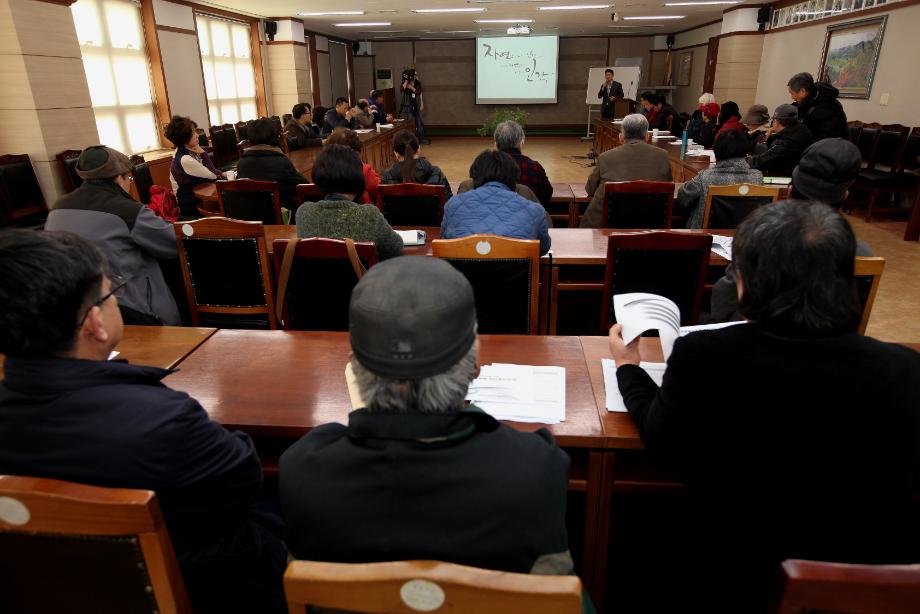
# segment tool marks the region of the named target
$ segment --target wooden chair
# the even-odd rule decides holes
[[[880,131],[882,127],[879,123],[868,123],[863,125],[855,144],[860,151],[864,168],[868,167]]]
[[[132,166],[131,172],[134,182],[134,186],[137,192],[138,200],[142,203],[147,205],[150,201],[150,189],[154,184],[149,167],[142,155],[136,154],[130,157],[130,162]]]
[[[266,248],[263,223],[237,220],[220,217],[211,217],[189,222],[182,222],[174,224],[182,273],[192,326],[212,326],[224,328],[277,329],[270,260]]]
[[[15,154],[13,155],[0,155],[0,225],[35,226],[43,224],[48,212],[48,208],[29,156],[25,154]]]
[[[403,226],[432,227],[441,225],[446,197],[445,187],[441,185],[429,185],[413,183],[402,183],[387,185],[381,184],[377,189],[377,205],[391,226]]]
[[[858,141],[859,135],[864,124],[861,121],[856,120],[847,122],[848,130],[848,139],[855,145]]]
[[[515,239],[490,235],[471,235],[463,238],[432,241],[432,256],[446,260],[465,275],[473,287],[476,305],[479,332],[485,334],[539,334],[539,277],[540,241]]]
[[[674,183],[640,180],[625,182],[605,182],[604,187],[604,199],[602,204],[601,221],[603,228],[671,229],[674,194]]]
[[[246,140],[241,140],[237,145],[238,154],[239,158],[242,158],[244,151],[252,145],[248,139]]]
[[[110,614],[129,612],[161,612],[165,614],[191,614],[191,608],[169,536],[154,493],[146,490],[103,488],[56,480],[26,477],[0,476],[0,596],[0,602],[7,612],[62,612],[71,611]]]
[[[294,241],[279,239],[273,242],[275,269],[278,273],[278,286],[275,296],[277,317],[285,330],[348,331],[348,311],[351,293],[359,278],[344,240],[324,238],[311,238]],[[378,260],[375,243],[355,242],[354,246],[362,266],[366,269],[376,264]],[[296,250],[286,281],[283,264],[285,252],[292,247]]]
[[[293,118],[293,114],[283,114],[281,120],[282,118],[282,124],[285,125]]]
[[[208,139],[208,137],[203,128],[197,128],[196,131],[198,135],[198,142],[200,147],[210,150],[211,148],[211,144]]]
[[[776,614],[805,614],[809,612],[839,612],[849,614],[916,614],[920,608],[920,565],[865,565],[834,563],[793,559],[782,562],[783,590]]]
[[[579,614],[582,607],[582,591],[580,579],[575,576],[544,576],[495,571],[436,561],[409,561],[351,564],[304,561],[292,561],[285,572],[284,585],[290,614],[303,614],[306,605],[375,614],[411,614],[422,611],[486,614],[506,614],[512,612],[525,612],[529,614]]]
[[[702,229],[734,229],[751,213],[761,206],[778,201],[781,188],[743,183],[741,184],[711,185],[708,190],[705,205],[702,225]]]
[[[55,155],[60,176],[66,193],[71,192],[80,186],[83,181],[76,171],[77,162],[82,152],[81,150],[66,150]]]
[[[283,126],[280,117],[275,115],[269,118],[275,127],[276,131],[279,136],[283,131]]]
[[[298,149],[296,138],[289,130],[283,130],[279,139],[279,146],[286,155]]]
[[[241,141],[248,140],[248,128],[249,124],[248,122],[240,121],[234,125],[237,135],[238,140]]]
[[[600,317],[600,330],[605,333],[616,320],[613,312],[612,297],[616,294],[642,292],[660,295],[672,300],[680,310],[682,326],[697,324],[709,262],[712,242],[712,235],[671,232],[650,232],[652,233],[614,234],[609,236],[602,307]]]
[[[296,194],[298,202],[302,203],[305,202],[317,202],[323,199],[324,195],[317,185],[309,182],[308,184],[298,184],[296,187]]]
[[[897,212],[904,211],[899,207],[875,207],[880,196],[916,191],[920,185],[920,176],[911,172],[920,167],[918,160],[920,153],[920,128],[910,129],[899,124],[882,126],[879,133],[867,168],[860,172],[859,176],[850,189],[850,204],[863,201],[856,198],[857,194],[867,194],[866,222],[870,222],[873,211]]]
[[[236,219],[262,222],[263,224],[278,225],[282,224],[279,187],[276,181],[262,181],[246,179],[239,179],[230,181],[219,180],[215,183],[218,195],[218,216]]]
[[[237,136],[233,126],[229,124],[225,126],[213,126],[210,128],[213,151],[213,161],[216,166],[223,170],[229,167],[238,159]]]
[[[854,275],[856,279],[857,292],[862,310],[862,315],[858,331],[859,335],[864,335],[866,330],[880,281],[885,265],[885,257],[856,257],[855,262]]]

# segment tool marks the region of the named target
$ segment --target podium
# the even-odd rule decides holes
[[[629,114],[634,113],[636,108],[636,101],[629,99],[620,99],[615,101],[613,106],[614,110],[614,118],[622,118]]]

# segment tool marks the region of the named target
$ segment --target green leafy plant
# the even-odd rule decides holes
[[[516,122],[522,126],[526,126],[528,116],[528,112],[518,108],[505,108],[497,110],[487,119],[482,128],[478,129],[479,136],[492,136],[497,125],[505,121],[512,120]]]

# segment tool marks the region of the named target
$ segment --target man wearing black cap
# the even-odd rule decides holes
[[[117,301],[127,324],[151,324],[182,325],[175,299],[165,281],[157,259],[177,259],[177,246],[173,225],[157,216],[148,207],[132,198],[127,192],[133,179],[130,161],[124,154],[108,147],[97,145],[83,150],[77,162],[76,172],[84,180],[82,186],[57,200],[48,216],[45,230],[72,232],[94,242],[106,256],[111,273],[127,281],[124,294]]]
[[[281,455],[280,490],[289,550],[296,558],[340,562],[367,562],[413,559],[435,559],[484,568],[523,573],[568,574],[573,566],[568,550],[565,513],[569,460],[544,428],[528,434],[503,425],[474,406],[464,407],[464,399],[477,371],[476,313],[472,288],[464,276],[446,262],[428,257],[399,257],[373,266],[354,289],[350,306],[351,367],[362,407],[349,415],[348,425],[332,424],[317,427]]]
[[[777,107],[773,116],[766,144],[755,146],[754,155],[748,157],[748,162],[751,167],[774,176],[787,177],[791,176],[793,170],[798,164],[803,152],[812,142],[812,137],[808,128],[800,122],[797,108],[789,104],[784,104]]]

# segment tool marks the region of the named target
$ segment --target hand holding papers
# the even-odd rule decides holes
[[[471,383],[466,399],[497,419],[524,422],[555,424],[565,420],[565,369],[561,367],[547,366],[536,366],[496,363],[482,366],[479,377]]]
[[[616,366],[614,361],[610,359],[602,359],[602,364],[605,387],[606,405],[607,410],[613,412],[627,412],[625,402],[619,390],[616,375]],[[648,373],[656,384],[660,386],[666,367],[666,363],[655,363],[642,361],[638,366]]]
[[[658,330],[664,359],[668,359],[672,350],[674,342],[679,335],[680,323],[680,313],[678,307],[670,300],[664,297],[652,294],[642,293],[617,294],[613,298],[614,310],[617,322],[623,325],[622,333],[623,343],[627,345],[647,330]]]

